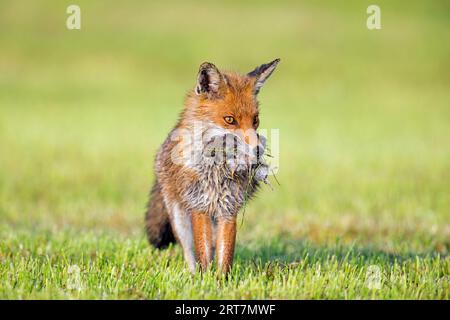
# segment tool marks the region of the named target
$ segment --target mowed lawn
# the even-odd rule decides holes
[[[186,1],[75,1],[81,8],[82,30],[69,32],[65,27],[67,1],[21,1],[3,0],[0,4],[0,299],[32,299],[36,298],[139,299],[273,299],[449,299],[450,262],[450,80],[450,8],[447,1],[420,1],[396,2],[380,0],[382,30],[370,31],[366,27],[368,1],[324,2],[235,1],[202,3]],[[279,56],[283,61],[261,92],[261,128],[280,129],[280,159],[277,180],[272,179],[273,190],[265,186],[240,216],[235,264],[229,279],[218,278],[214,270],[194,277],[188,273],[178,245],[163,251],[152,250],[145,240],[143,217],[148,192],[154,178],[152,169],[155,152],[175,122],[188,89],[193,88],[199,64],[209,60],[221,68],[246,72]]]

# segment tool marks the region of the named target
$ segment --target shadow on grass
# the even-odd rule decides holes
[[[318,246],[304,239],[296,239],[288,237],[278,237],[269,241],[256,243],[250,242],[238,245],[236,249],[236,260],[246,263],[250,261],[256,266],[260,266],[268,264],[278,264],[282,266],[288,266],[303,263],[310,265],[332,261],[339,263],[351,263],[360,265],[383,264],[387,264],[402,263],[417,259],[429,259],[438,258],[445,259],[447,255],[443,255],[435,251],[417,253],[413,252],[405,252],[393,253],[381,250],[374,246],[370,246],[344,245],[337,243],[333,245],[322,246]]]

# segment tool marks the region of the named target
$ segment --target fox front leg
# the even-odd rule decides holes
[[[205,271],[208,267],[213,259],[213,234],[212,222],[211,218],[208,214],[201,212],[192,212],[192,224],[194,243],[196,258],[197,261],[200,265],[202,271]]]
[[[226,274],[230,271],[233,261],[234,251],[235,247],[236,231],[236,216],[232,216],[230,217],[218,217],[217,220],[216,248],[217,262],[219,270]]]

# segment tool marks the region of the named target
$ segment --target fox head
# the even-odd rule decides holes
[[[254,149],[258,144],[258,137],[256,130],[259,125],[259,112],[257,96],[262,86],[275,69],[281,59],[276,59],[266,64],[263,64],[252,71],[244,75],[231,72],[221,72],[214,64],[207,62],[201,64],[199,70],[197,78],[197,83],[194,90],[188,95],[187,108],[185,115],[191,120],[212,123],[215,127],[235,133],[244,142]]]

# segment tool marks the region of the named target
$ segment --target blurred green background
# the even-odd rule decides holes
[[[283,61],[261,92],[261,128],[280,128],[280,167],[274,189],[264,188],[246,208],[238,233],[238,247],[249,248],[274,239],[301,239],[321,249],[335,243],[373,248],[389,253],[448,254],[450,231],[450,58],[450,3],[446,1],[375,1],[381,8],[382,30],[368,30],[366,7],[374,1],[146,1],[0,1],[0,228],[2,237],[11,243],[2,249],[4,258],[20,232],[29,242],[43,231],[53,235],[66,229],[78,235],[88,232],[116,234],[125,238],[144,239],[143,218],[147,195],[153,179],[153,156],[178,117],[186,92],[194,86],[198,66],[204,61],[214,62],[219,68],[248,72],[258,65],[279,57]],[[81,30],[66,30],[66,7],[74,2],[81,7]]]

